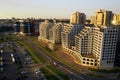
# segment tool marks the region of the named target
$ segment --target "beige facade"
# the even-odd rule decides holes
[[[66,26],[65,24],[61,33],[62,42],[62,46],[69,48],[74,45],[75,45],[75,35],[76,35],[82,30],[84,26],[83,25],[75,24],[67,24]]]
[[[113,24],[112,23],[113,14],[112,11],[102,10],[101,9],[99,10],[95,13],[94,25],[96,26],[100,26],[104,25],[105,26]]]
[[[114,14],[113,17],[112,24],[115,25],[120,25],[120,14]]]
[[[75,24],[85,24],[86,19],[86,15],[84,13],[76,12],[77,13],[73,13],[70,17],[70,23]]]
[[[54,24],[48,21],[49,20],[44,20],[46,21],[41,23],[40,22],[39,29],[40,34],[39,39],[45,39],[43,40],[49,39],[49,31],[48,33],[49,30]]]
[[[99,28],[93,27],[85,27],[75,38],[75,42],[76,52],[83,57],[82,58],[81,60],[83,65],[92,66],[98,66],[99,59],[98,61],[99,57],[98,55],[100,55],[101,49],[98,48],[101,48],[102,40],[101,42],[102,34],[103,33],[101,33]]]
[[[94,24],[95,18],[95,16],[91,16],[90,19],[90,24]]]
[[[40,23],[39,28],[40,35],[39,35],[38,39],[41,39],[45,41],[53,44],[57,43],[61,43],[61,33],[63,25],[64,24],[58,23],[56,23],[52,22],[54,23],[47,21],[49,20],[45,20],[45,22]]]

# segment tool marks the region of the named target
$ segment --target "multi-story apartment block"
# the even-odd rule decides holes
[[[61,33],[63,25],[62,23],[55,23],[54,26],[49,29],[49,39],[53,44],[60,43],[61,43]]]
[[[116,67],[120,67],[120,27],[118,30],[119,33],[118,34],[117,45],[115,58],[115,62],[114,66]],[[119,26],[119,25],[118,24],[118,26]]]
[[[50,42],[54,44],[59,43],[61,43],[61,33],[63,25],[62,23],[49,22],[48,20],[44,20],[46,21],[41,23],[40,22],[39,29],[40,34],[38,39],[40,39],[44,40],[48,42]]]
[[[104,26],[109,25],[113,24],[112,23],[113,14],[112,11],[101,10],[100,8],[100,10],[96,12],[94,18],[95,16],[94,20],[94,24],[95,26],[99,26],[104,25]]]
[[[70,17],[70,23],[75,24],[85,24],[86,19],[86,15],[84,13],[76,12],[77,13],[73,13]]]
[[[62,42],[62,46],[66,48],[70,48],[70,47],[75,45],[75,35],[76,35],[82,30],[84,26],[83,25],[75,24],[67,24],[66,26],[65,24],[61,33]]]
[[[75,38],[75,43],[76,51],[83,65],[96,66],[100,68],[112,68],[114,67],[114,63],[116,51],[117,40],[118,36],[118,28],[111,26],[102,26],[101,28],[91,27],[85,27]]]
[[[47,20],[44,21],[46,22],[41,22],[39,26],[39,32],[40,34],[39,39],[43,39],[47,41],[48,41],[49,37],[49,30],[52,26],[53,27],[54,24],[50,22]]]
[[[90,24],[94,24],[95,18],[95,16],[91,16],[90,19]]]
[[[115,25],[120,25],[120,14],[114,14],[113,17],[112,24]]]

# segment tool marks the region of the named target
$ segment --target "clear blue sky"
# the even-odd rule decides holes
[[[120,0],[0,0],[0,18],[7,18],[16,17],[21,18],[32,17],[41,18],[39,17],[44,18],[69,18],[71,14],[77,11],[85,13],[87,16],[88,17],[92,16],[93,14],[94,16],[95,11],[99,9],[105,9],[113,11],[115,13],[120,13]]]

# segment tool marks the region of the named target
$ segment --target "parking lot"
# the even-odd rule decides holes
[[[19,45],[15,43],[11,42],[6,42],[8,43],[2,43],[2,45],[0,49],[0,80],[24,80],[22,79],[27,80],[47,80],[44,77],[44,76],[39,69],[39,65],[34,63],[30,57],[24,49],[25,48],[23,48]]]
[[[2,43],[1,45],[0,43],[1,48],[0,55],[1,59],[1,63],[2,63],[0,72],[2,72],[0,74],[2,75],[0,76],[1,80],[13,80],[17,78],[18,77],[17,72],[18,72],[16,64],[13,64],[11,58],[10,54],[11,52],[10,48],[9,50],[8,48],[6,44],[7,43]]]

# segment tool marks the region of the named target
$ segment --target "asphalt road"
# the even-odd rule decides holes
[[[66,65],[53,58],[52,56],[46,53],[36,46],[33,42],[29,40],[24,40],[39,54],[39,55],[46,59],[49,63],[53,65],[54,62],[58,63],[57,64],[56,68],[58,68],[63,72],[69,76],[71,80],[93,80],[93,79],[87,76],[72,69]]]

